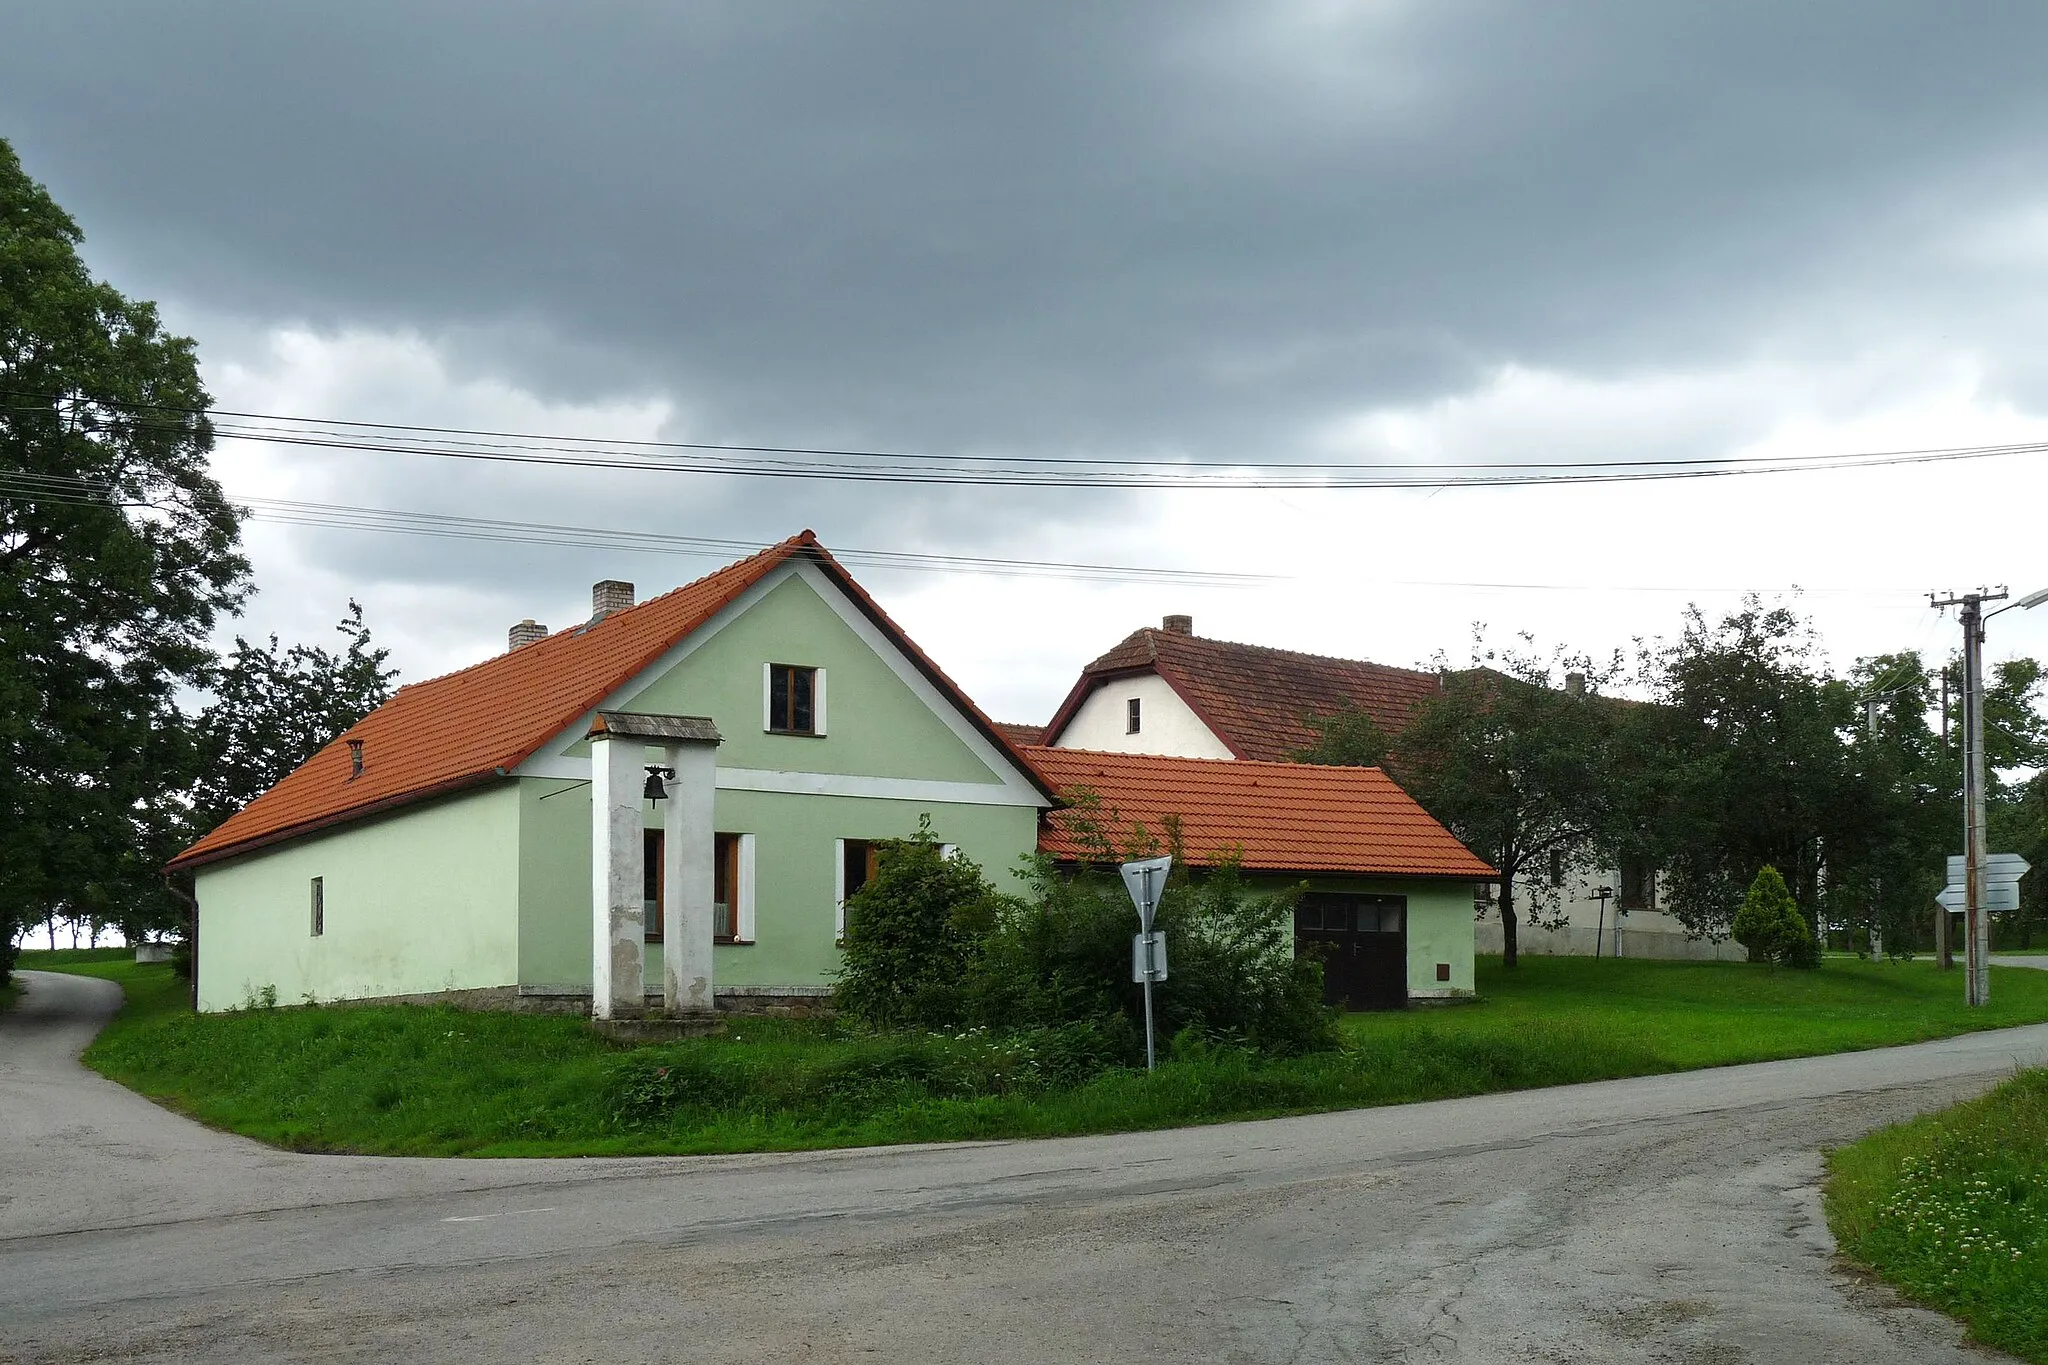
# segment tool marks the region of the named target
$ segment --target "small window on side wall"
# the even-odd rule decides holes
[[[315,876],[310,880],[310,935],[316,937],[324,935],[324,877]]]
[[[1642,911],[1656,909],[1655,871],[1647,862],[1629,860],[1621,865],[1618,907],[1625,911]]]
[[[1134,697],[1127,700],[1127,734],[1138,734],[1141,730],[1141,699]]]
[[[808,666],[772,663],[765,666],[764,693],[764,729],[771,733],[794,735],[825,735],[825,670]]]

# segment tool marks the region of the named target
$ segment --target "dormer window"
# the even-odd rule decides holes
[[[775,734],[821,736],[825,734],[825,671],[814,667],[772,663],[765,666],[764,689],[764,730]]]
[[[1127,734],[1139,734],[1141,729],[1141,700],[1135,697],[1127,699]]]

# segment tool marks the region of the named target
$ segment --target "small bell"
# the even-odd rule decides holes
[[[647,776],[644,786],[644,798],[651,802],[657,802],[667,799],[668,794],[664,782],[664,778],[671,779],[675,776],[673,768],[662,766],[650,765],[646,767]]]

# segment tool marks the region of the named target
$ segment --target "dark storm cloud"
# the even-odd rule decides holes
[[[1683,363],[1731,349],[1815,296],[1876,285],[1907,270],[1928,203],[1980,204],[2035,183],[2043,169],[2048,11],[2036,5],[1353,4],[987,6],[930,4],[281,5],[80,3],[16,10],[0,50],[0,125],[115,258],[145,264],[152,287],[223,312],[439,330],[518,324],[537,344],[468,354],[556,397],[671,391],[724,437],[1201,452],[1268,448],[1335,410],[1455,388],[1503,360],[1610,370]]]

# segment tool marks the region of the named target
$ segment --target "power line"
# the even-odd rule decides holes
[[[227,501],[246,508],[258,520],[282,524],[477,540],[728,558],[755,553],[762,547],[755,541],[323,503],[228,494]],[[1284,580],[1280,575],[1175,569],[1150,566],[1006,558],[850,548],[833,550],[834,556],[849,565],[1002,576],[1058,577],[1103,581],[1179,583],[1215,587],[1245,587]],[[156,508],[156,503],[116,501],[106,484],[78,477],[0,470],[0,496],[76,505]]]
[[[622,440],[301,417],[220,409],[211,416],[219,438],[306,448],[560,467],[904,484],[1129,489],[1417,489],[1622,483],[1939,463],[2048,452],[2045,442],[1825,454],[1430,464],[1242,460],[1225,462],[1158,459],[923,454],[891,450]],[[114,408],[198,417],[198,410],[150,404],[112,404]],[[13,397],[69,401],[14,391]]]

